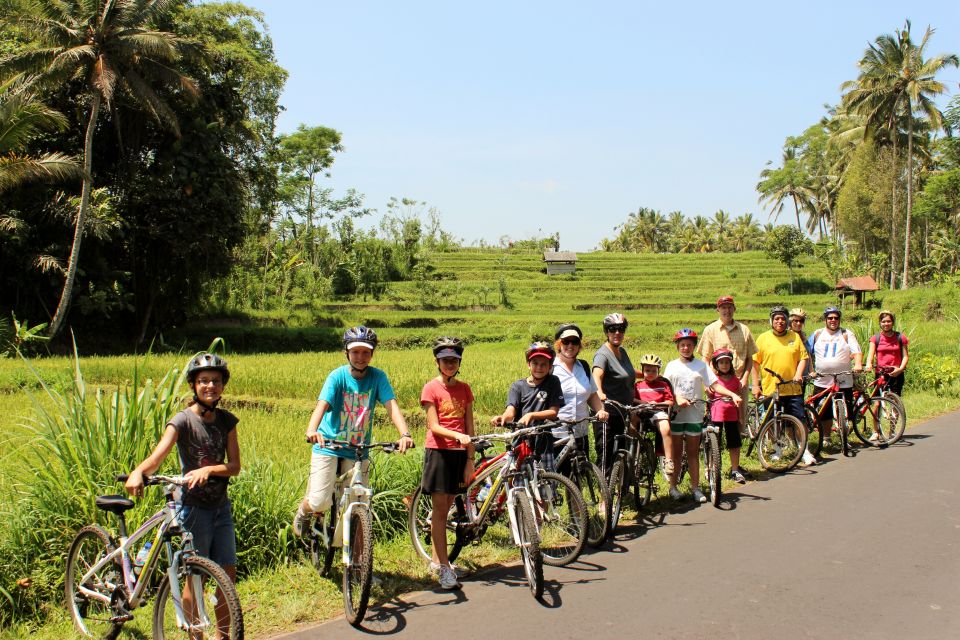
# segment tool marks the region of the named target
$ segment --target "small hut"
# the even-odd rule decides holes
[[[880,287],[876,281],[870,276],[856,276],[858,277],[844,278],[840,279],[835,288],[843,304],[847,296],[852,296],[854,300],[853,307],[856,308],[863,305],[865,294],[869,292],[879,291]]]
[[[565,274],[575,274],[577,257],[575,252],[545,251],[543,254],[543,259],[546,264],[546,271],[548,275]]]

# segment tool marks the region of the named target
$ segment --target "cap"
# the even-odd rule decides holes
[[[578,339],[581,337],[579,332],[574,329],[567,329],[561,333],[557,338],[561,340],[565,338],[572,337],[577,337]]]
[[[734,298],[731,296],[722,296],[717,300],[716,307],[727,304],[734,305]]]
[[[452,348],[446,348],[441,350],[435,354],[435,358],[439,359],[453,357],[453,358],[462,359],[462,355],[458,353]]]

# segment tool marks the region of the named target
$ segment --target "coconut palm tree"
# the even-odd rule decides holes
[[[197,92],[195,83],[175,67],[188,43],[174,34],[156,29],[154,25],[169,12],[172,4],[169,0],[77,0],[68,3],[57,0],[23,0],[8,19],[17,26],[32,45],[0,60],[0,77],[18,76],[36,87],[58,87],[70,82],[82,85],[82,97],[88,112],[84,136],[83,179],[80,204],[75,223],[74,235],[62,295],[50,326],[51,337],[57,335],[62,328],[71,299],[92,189],[93,140],[102,107],[111,112],[119,99],[129,100],[159,123],[180,135],[176,114],[158,90],[163,86],[193,97]]]
[[[791,199],[794,205],[797,227],[801,232],[800,214],[801,210],[808,211],[813,209],[812,203],[816,195],[810,184],[809,176],[805,171],[803,165],[796,156],[796,149],[789,145],[784,148],[781,168],[765,169],[760,174],[761,180],[755,187],[760,194],[759,203],[769,202],[772,207],[770,218],[775,221],[782,212],[787,199]]]
[[[880,123],[886,123],[887,134],[895,140],[899,135],[898,119],[902,117],[906,120],[907,134],[907,207],[904,231],[904,255],[901,287],[907,288],[911,237],[911,224],[913,200],[913,168],[915,115],[924,115],[934,130],[943,128],[943,116],[933,99],[946,91],[946,86],[934,77],[948,66],[959,66],[960,62],[956,54],[944,54],[924,59],[925,49],[934,30],[928,26],[919,45],[914,44],[910,33],[911,23],[907,20],[903,29],[879,37],[869,46],[859,64],[860,74],[857,80],[844,83],[841,88],[850,90],[843,96],[843,103],[852,111],[866,116],[868,129],[880,129]]]
[[[761,233],[760,226],[754,219],[752,214],[747,213],[735,219],[730,227],[730,234],[734,251],[741,252],[749,250],[753,247]]]

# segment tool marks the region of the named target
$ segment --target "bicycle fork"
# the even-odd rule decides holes
[[[518,547],[528,546],[530,542],[523,542],[524,538],[520,533],[521,524],[518,520],[516,504],[517,494],[519,494],[519,499],[529,499],[523,488],[513,487],[508,490],[508,512],[512,535],[514,540]]]
[[[197,622],[193,623],[188,621],[183,609],[182,601],[183,597],[177,569],[183,566],[183,551],[179,550],[172,554],[172,560],[167,570],[167,575],[170,588],[170,595],[173,605],[178,628],[189,632],[212,627],[213,623],[210,619],[206,609],[203,594],[203,584],[201,576],[194,574],[190,574],[186,576],[190,583],[190,590],[193,601],[193,612]]]

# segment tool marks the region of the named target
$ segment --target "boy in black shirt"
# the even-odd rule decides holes
[[[526,359],[530,373],[528,377],[515,381],[509,389],[507,405],[503,414],[492,418],[491,423],[496,426],[515,421],[520,425],[532,426],[544,421],[557,419],[559,408],[563,406],[564,402],[560,380],[551,373],[555,352],[552,346],[545,342],[534,342],[526,351]]]

